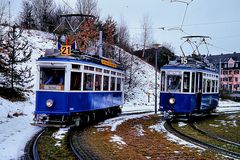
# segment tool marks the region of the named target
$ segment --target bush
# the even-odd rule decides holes
[[[13,102],[18,101],[25,101],[26,99],[26,98],[22,90],[20,89],[13,89],[2,87],[0,87],[0,97],[5,98],[3,99],[7,99]]]

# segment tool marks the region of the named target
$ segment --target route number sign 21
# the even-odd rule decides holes
[[[71,45],[62,45],[61,48],[61,55],[66,56],[72,55],[71,54]]]

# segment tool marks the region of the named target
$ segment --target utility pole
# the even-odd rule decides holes
[[[153,44],[153,46],[155,49],[155,114],[157,114],[157,55],[158,47],[161,45],[157,44]]]

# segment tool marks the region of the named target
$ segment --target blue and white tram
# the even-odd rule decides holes
[[[161,68],[161,78],[160,101],[160,111],[164,111],[168,113],[175,114],[175,115],[180,114],[190,115],[193,113],[207,113],[215,110],[218,105],[219,95],[219,74],[212,70],[202,67],[198,67],[190,65],[184,64],[174,64],[172,65],[166,65]]]
[[[124,70],[119,65],[108,59],[102,59],[85,55],[81,57],[64,56],[48,57],[42,57],[37,60],[37,67],[38,71],[37,74],[36,103],[35,116],[33,125],[46,126],[63,126],[70,122],[78,125],[83,121],[87,121],[91,119],[95,119],[98,113],[104,113],[101,115],[106,115],[110,114],[113,115],[121,112],[120,106],[124,103],[123,83],[124,77]]]

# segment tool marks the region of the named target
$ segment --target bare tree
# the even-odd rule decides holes
[[[7,4],[6,0],[1,0],[0,3],[0,23],[3,23],[5,19],[6,14],[6,10]]]
[[[34,14],[37,26],[40,30],[44,31],[48,31],[48,28],[51,24],[52,26],[52,18],[51,14],[53,13],[55,7],[54,0],[31,0],[33,6]]]
[[[142,24],[141,26],[142,30],[142,34],[143,50],[142,57],[143,59],[145,55],[145,51],[146,47],[150,45],[152,40],[152,32],[151,27],[152,29],[149,18],[147,15],[145,15],[142,20]]]
[[[20,14],[20,22],[21,26],[25,28],[30,29],[35,27],[33,13],[33,7],[31,3],[27,0],[24,0],[22,3],[22,10]]]
[[[97,0],[77,0],[77,5],[76,3],[77,9],[80,14],[93,15],[97,17],[98,17],[99,13],[97,6],[98,2]]]
[[[124,20],[122,16],[121,21],[118,27],[118,34],[117,45],[121,48],[122,48],[126,51],[130,51],[129,39],[130,39],[128,28],[125,21]]]

